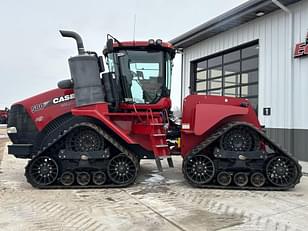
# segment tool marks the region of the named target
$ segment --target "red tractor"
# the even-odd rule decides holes
[[[183,158],[182,168],[185,179],[192,185],[197,187],[212,188],[273,189],[279,190],[292,188],[300,181],[301,167],[296,159],[265,136],[253,108],[248,99],[200,95],[190,95],[184,99],[181,124],[176,122],[171,111],[170,95],[172,63],[176,50],[172,45],[159,40],[120,42],[111,36],[107,36],[107,45],[103,52],[106,59],[109,71],[105,73],[103,59],[94,52],[85,51],[81,37],[77,33],[69,31],[60,31],[63,37],[73,38],[77,41],[78,55],[68,59],[72,79],[59,82],[57,88],[14,104],[9,112],[8,134],[13,144],[9,146],[9,153],[18,158],[26,158],[30,160],[25,169],[25,176],[31,185],[38,188],[111,187],[122,187],[130,185],[134,182],[138,174],[141,159],[154,159],[160,171],[161,169],[161,160],[166,159],[170,167],[173,167],[171,154],[181,154]]]
[[[0,110],[0,124],[7,124],[8,116],[8,110],[9,112],[8,108],[3,109],[5,110]]]

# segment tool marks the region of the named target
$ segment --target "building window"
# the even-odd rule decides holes
[[[258,104],[258,62],[259,54],[258,43],[247,45],[209,57],[203,59],[192,63],[193,72],[192,81],[194,91],[198,94],[213,95],[248,98],[257,110]]]

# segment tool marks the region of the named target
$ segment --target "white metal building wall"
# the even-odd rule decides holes
[[[290,57],[296,43],[305,41],[307,30],[308,32],[308,0],[304,0],[289,7],[294,13],[294,35],[292,48],[290,38],[289,15],[281,10],[272,13],[245,24],[241,26],[208,39],[185,49],[183,57],[183,72],[184,76],[182,90],[184,96],[189,94],[190,76],[190,62],[197,59],[229,49],[254,40],[259,40],[259,118],[262,124],[269,128],[308,129],[308,57],[296,59]],[[271,107],[272,112],[272,116],[263,116],[263,107]],[[293,72],[291,66],[292,59],[293,59]]]

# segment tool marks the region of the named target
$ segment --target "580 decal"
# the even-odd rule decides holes
[[[51,105],[54,105],[69,101],[75,99],[75,95],[73,93],[71,94],[70,94],[53,98],[52,100],[45,101],[45,102],[33,105],[31,108],[32,113],[37,112],[43,110],[47,107]]]
[[[37,112],[45,109],[50,103],[50,101],[45,101],[47,102],[40,103],[32,106],[31,109],[32,112]]]

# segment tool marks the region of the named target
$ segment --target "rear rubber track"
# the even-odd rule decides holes
[[[299,164],[297,159],[295,159],[292,155],[282,148],[269,138],[259,129],[249,123],[243,122],[231,122],[222,127],[217,130],[204,141],[197,146],[184,158],[182,171],[184,175],[184,178],[188,181],[190,185],[200,188],[219,189],[227,189],[250,190],[258,190],[279,191],[288,190],[295,187],[295,185],[299,183],[302,175],[302,168]],[[284,187],[272,186],[267,185],[260,187],[248,186],[240,186],[242,187],[231,185],[225,186],[217,184],[217,182],[214,184],[212,179],[209,184],[197,184],[193,182],[187,177],[185,168],[184,167],[189,158],[198,154],[203,151],[204,151],[221,138],[225,134],[233,128],[240,125],[243,125],[249,127],[259,135],[275,153],[280,153],[274,155],[281,155],[291,159],[295,162],[298,171],[298,175],[295,182],[288,187]]]

